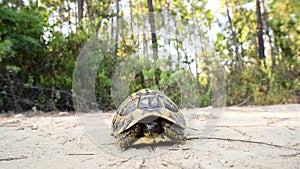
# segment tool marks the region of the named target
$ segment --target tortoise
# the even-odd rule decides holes
[[[160,92],[155,90],[147,89],[142,89],[127,97],[118,108],[117,112],[113,118],[112,123],[112,128],[113,134],[118,140],[119,147],[123,151],[127,149],[133,145],[153,145],[161,143],[185,143],[186,137],[183,132],[186,126],[185,120],[182,114],[178,109],[178,108],[167,96]]]

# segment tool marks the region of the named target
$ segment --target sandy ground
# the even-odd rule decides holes
[[[256,106],[250,107],[228,107],[223,109],[205,108],[189,110],[183,110],[187,125],[186,134],[188,138],[186,144],[154,147],[132,148],[124,152],[118,151],[116,143],[116,139],[110,135],[110,124],[113,113],[95,113],[61,116],[54,115],[46,116],[23,117],[22,115],[10,117],[0,117],[0,169],[8,168],[15,169],[19,168],[24,169],[32,168],[37,169],[56,168],[72,169],[115,168],[200,168],[206,169],[227,168],[251,168],[272,169],[276,168],[295,169],[300,169],[300,104],[293,105]]]

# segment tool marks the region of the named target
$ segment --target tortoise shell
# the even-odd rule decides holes
[[[142,89],[127,97],[122,103],[119,107],[112,121],[112,129],[115,136],[117,136],[137,123],[142,120],[146,118],[151,116],[160,117],[178,125],[180,128],[185,129],[186,124],[183,116],[181,112],[179,111],[177,106],[166,96],[162,93],[158,91],[149,89]]]

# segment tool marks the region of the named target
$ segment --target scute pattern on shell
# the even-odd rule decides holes
[[[113,119],[112,126],[113,134],[118,135],[124,131],[128,129],[135,124],[146,117],[150,116],[154,116],[161,117],[170,121],[176,124],[184,129],[186,124],[183,116],[174,103],[166,96],[162,93],[158,91],[149,89],[142,89],[127,97],[120,106],[116,114]]]

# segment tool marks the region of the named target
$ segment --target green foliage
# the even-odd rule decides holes
[[[280,69],[275,69],[273,74],[269,77],[261,68],[257,67],[251,67],[253,68],[248,68],[239,74],[231,74],[227,80],[227,89],[228,87],[227,94],[227,105],[233,105],[241,103],[249,97],[251,98],[246,104],[260,105],[279,104],[283,104],[287,102],[293,101],[295,97],[295,91],[299,89],[300,84],[299,83],[299,79],[289,79],[287,75],[282,77],[282,73]]]
[[[227,69],[226,75],[227,81],[227,105],[235,105],[244,102],[248,97],[252,98],[245,103],[248,104],[275,104],[295,102],[296,93],[299,89],[300,61],[299,52],[300,34],[298,26],[300,22],[299,17],[299,2],[292,0],[287,1],[279,0],[273,0],[266,4],[267,8],[263,18],[264,22],[263,29],[266,31],[264,37],[265,45],[266,60],[260,60],[257,54],[258,45],[256,39],[257,34],[256,30],[257,24],[257,19],[255,15],[255,3],[250,3],[246,1],[234,1],[229,0],[227,6],[224,3],[224,9],[229,8],[232,25],[232,29],[236,31],[238,50],[242,58],[242,62],[238,63],[237,60],[235,50],[232,46],[236,45],[232,39],[232,34],[230,27],[226,26],[217,36],[215,46],[218,53],[225,61],[223,64]],[[268,40],[267,31],[267,27],[270,31],[271,41]],[[242,71],[238,69],[239,63],[243,67]],[[228,25],[228,22],[224,24],[220,22],[221,25]],[[224,17],[229,18],[225,12]]]
[[[45,23],[42,15],[26,8],[17,11],[4,7],[0,7],[0,62],[2,66],[0,66],[0,75],[1,81],[0,80],[1,101],[7,103],[2,105],[8,108],[11,106],[17,109],[22,109],[22,105],[13,102],[11,99],[16,94],[24,94],[24,97],[28,97],[29,93],[23,93],[25,89],[17,88],[23,84],[25,88],[37,81],[37,76],[39,73],[37,70],[37,66],[43,61],[39,56],[44,54],[45,41],[42,38],[44,31],[43,27]]]

